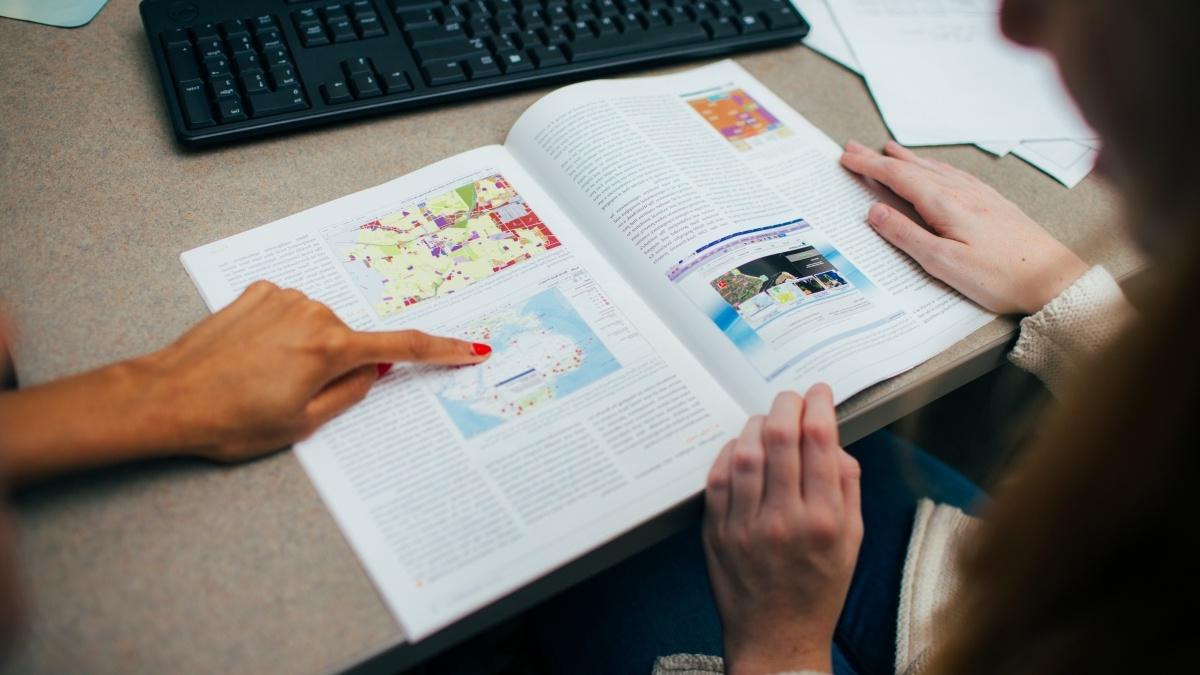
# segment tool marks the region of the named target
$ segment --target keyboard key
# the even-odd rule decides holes
[[[349,102],[353,100],[353,95],[351,94],[345,81],[340,79],[331,81],[320,86],[326,103],[333,104]]]
[[[262,64],[257,54],[252,51],[242,51],[234,54],[234,62],[237,68],[238,74],[244,75],[256,71],[262,71]]]
[[[240,52],[254,51],[254,43],[248,33],[244,33],[233,38],[227,41],[229,51],[235,55]]]
[[[220,41],[221,38],[217,24],[212,23],[204,23],[192,29],[192,35],[195,42],[199,43],[204,41],[215,40]]]
[[[300,37],[303,47],[309,47],[320,46],[330,44],[330,41],[324,30],[324,28],[320,22],[309,22],[301,25],[297,27],[297,31]]]
[[[219,116],[222,123],[226,123],[243,120],[247,119],[247,115],[240,99],[235,96],[231,98],[223,98],[218,100],[217,105]]]
[[[738,29],[728,17],[719,17],[721,18],[703,21],[701,24],[713,40],[734,37],[740,35]]]
[[[398,69],[390,69],[382,72],[379,79],[386,94],[390,94],[412,90],[412,85],[406,73]]]
[[[248,101],[248,107],[253,117],[257,117],[288,112],[305,109],[309,107],[301,88],[297,86],[273,92],[266,92],[246,97]]]
[[[738,18],[736,24],[743,35],[758,33],[766,30],[765,24],[757,17],[753,15],[746,15]]]
[[[352,78],[354,75],[362,73],[371,74],[373,73],[372,65],[370,59],[366,57],[356,57],[342,62],[342,68],[348,78]]]
[[[251,95],[265,91],[269,91],[266,75],[260,71],[243,75],[240,79],[243,88],[247,94]]]
[[[473,17],[468,22],[467,27],[471,37],[476,38],[489,36],[494,33],[490,20],[485,17]]]
[[[256,40],[260,50],[274,49],[284,47],[282,36],[278,29],[268,29],[260,31],[256,35]]]
[[[379,96],[383,93],[374,74],[368,73],[357,73],[350,78],[349,84],[351,91],[357,99]]]
[[[661,47],[681,44],[706,42],[710,36],[701,26],[689,23],[651,31],[628,30],[618,36],[611,36],[600,39],[578,40],[569,46],[572,61],[586,60],[607,57]]]
[[[201,128],[211,126],[215,124],[208,98],[206,94],[204,85],[198,78],[179,84],[179,92],[182,111],[187,125],[192,128]]]
[[[218,99],[238,96],[238,89],[237,84],[232,76],[226,76],[212,79],[209,84],[213,97]]]
[[[279,89],[294,86],[299,84],[293,68],[286,66],[278,66],[271,69],[270,74],[275,89]]]
[[[196,42],[196,47],[198,51],[202,56],[217,55],[224,55],[223,41],[218,38],[207,38]]]
[[[545,68],[550,66],[566,64],[568,61],[566,56],[560,47],[556,45],[541,47],[536,47],[530,50],[530,56],[538,68]]]
[[[431,61],[423,64],[422,68],[427,82],[432,86],[437,86],[466,81],[468,77],[458,62],[454,61]]]
[[[354,15],[354,22],[361,37],[364,39],[386,35],[386,31],[382,24],[378,15],[373,12]]]
[[[477,56],[467,59],[464,64],[471,78],[476,79],[498,76],[502,73],[494,57],[490,54]]]
[[[358,36],[348,18],[340,18],[329,23],[329,31],[332,38],[333,42],[338,43],[357,40]]]
[[[272,68],[278,66],[290,66],[291,62],[287,50],[281,47],[276,48],[263,50],[264,61],[267,67]]]
[[[497,59],[506,74],[518,73],[533,70],[534,66],[526,56],[520,52],[515,50],[503,50],[496,53]]]
[[[249,20],[250,27],[253,29],[256,35],[265,30],[275,29],[278,27],[272,15],[259,15]]]
[[[177,83],[200,78],[200,71],[195,56],[195,49],[190,46],[178,46],[167,49],[167,57],[170,69]]]
[[[454,21],[443,26],[417,29],[407,31],[410,41],[414,46],[451,39],[466,38],[466,34],[461,24]]]
[[[800,17],[794,8],[790,6],[781,6],[761,13],[763,17],[770,28],[777,29],[799,26],[802,22]]]
[[[435,61],[458,60],[480,56],[488,53],[487,47],[481,39],[473,40],[458,40],[433,43],[417,47],[418,62]]]
[[[203,71],[208,79],[212,79],[231,74],[231,66],[228,60],[223,57],[209,57],[204,59]]]
[[[248,31],[241,20],[227,20],[220,23],[220,29],[226,39],[232,39],[241,35],[248,35]]]
[[[175,28],[162,33],[162,42],[169,48],[173,46],[190,46],[190,41],[188,31],[182,28]]]
[[[434,13],[432,9],[418,9],[398,8],[395,15],[398,24],[405,30],[439,26],[440,22],[438,18]]]

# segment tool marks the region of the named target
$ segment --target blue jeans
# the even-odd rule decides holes
[[[673,653],[723,654],[720,626],[709,585],[698,526],[673,537],[535,608],[533,617],[543,654],[551,673],[614,675],[648,675],[656,657]],[[862,491],[864,538],[849,594],[836,631],[833,648],[834,670],[837,675],[877,675],[894,673],[895,645],[900,581],[918,499],[926,497],[976,513],[987,499],[979,488],[945,464],[887,431],[873,434],[846,449],[860,461],[863,469]]]

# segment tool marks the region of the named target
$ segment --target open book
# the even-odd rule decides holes
[[[398,365],[362,402],[295,447],[305,468],[410,640],[420,639],[701,491],[711,460],[751,413],[765,411],[776,392],[828,381],[838,401],[933,356],[990,320],[987,314],[934,280],[864,225],[874,194],[838,165],[838,146],[737,65],[729,61],[669,76],[576,84],[550,93],[520,117],[503,145],[471,150],[387,183],[182,254],[182,261],[213,311],[229,303],[252,281],[264,278],[324,301],[348,324],[362,330],[413,328],[490,344],[495,354],[479,367],[449,368]]]

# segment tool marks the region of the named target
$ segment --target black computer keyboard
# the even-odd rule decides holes
[[[288,0],[216,1],[143,0],[140,7],[178,138],[187,145],[202,145],[273,133],[357,117],[509,91],[519,88],[595,76],[634,67],[712,56],[795,41],[805,36],[810,28],[788,0],[370,0],[322,2]]]

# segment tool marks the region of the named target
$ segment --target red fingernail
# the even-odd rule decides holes
[[[489,354],[492,352],[492,348],[489,345],[481,343],[472,343],[472,351],[474,355],[479,356],[484,356]]]
[[[393,365],[392,363],[377,363],[377,369],[378,377],[381,378],[387,374],[392,369]]]

